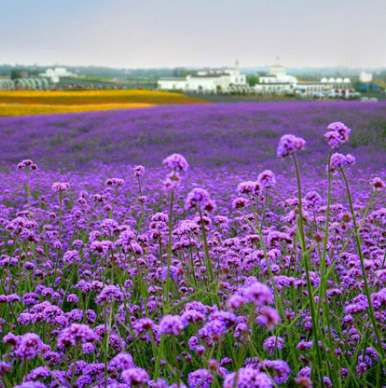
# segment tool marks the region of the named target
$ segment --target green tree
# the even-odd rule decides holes
[[[21,70],[17,69],[12,69],[11,74],[10,76],[12,80],[16,79],[21,78]]]
[[[247,78],[247,82],[250,86],[254,86],[259,83],[259,78],[255,75],[248,75]]]

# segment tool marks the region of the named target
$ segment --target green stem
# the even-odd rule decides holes
[[[29,171],[27,168],[26,172],[27,184],[28,203],[28,217],[30,221],[31,219],[31,197],[30,182]]]
[[[302,198],[302,194],[300,174],[299,168],[295,154],[293,153],[292,155],[295,168],[297,183],[298,193],[299,219],[298,219],[301,248],[302,248],[302,256],[305,268],[306,273],[307,287],[309,298],[310,309],[312,321],[313,329],[314,342],[314,346],[316,350],[318,363],[318,373],[320,377],[320,381],[323,388],[324,386],[322,364],[319,346],[319,341],[317,321],[316,317],[314,301],[309,272],[310,272],[309,265],[309,259],[306,253],[306,249],[303,218]]]
[[[343,169],[341,169],[342,176],[344,180],[345,184],[350,207],[351,213],[352,213],[353,223],[358,252],[360,259],[361,266],[363,278],[364,279],[365,291],[369,307],[370,318],[372,322],[375,333],[377,338],[378,344],[379,349],[378,350],[382,359],[382,362],[384,362],[385,356],[381,338],[378,327],[375,317],[374,310],[372,302],[371,297],[366,270],[364,264],[364,259],[361,244],[361,239],[359,235],[359,230],[357,224],[352,198],[347,177]]]
[[[171,198],[169,212],[169,235],[168,240],[167,261],[167,274],[165,290],[165,313],[166,315],[169,311],[170,307],[169,295],[170,287],[170,270],[171,266],[172,246],[172,237],[173,217],[173,213],[174,195],[174,191],[172,191],[171,194]],[[160,257],[160,260],[162,260],[162,257]]]

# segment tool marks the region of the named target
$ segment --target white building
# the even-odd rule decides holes
[[[344,78],[340,77],[336,78],[331,77],[329,78],[323,77],[320,81],[304,82],[298,83],[296,86],[295,92],[297,95],[306,97],[311,96],[318,97],[341,98],[345,98],[352,97],[354,93],[352,89],[351,81],[348,77]]]
[[[333,88],[332,84],[315,81],[316,82],[306,82],[298,83],[295,87],[295,94],[299,96],[308,97],[314,96],[315,97],[327,97],[332,93],[333,89]]]
[[[267,74],[258,75],[259,83],[254,86],[255,93],[265,95],[269,94],[284,95],[293,95],[295,94],[302,97],[326,97],[331,96],[334,92],[337,96],[345,94],[344,90],[349,90],[351,86],[351,80],[348,78],[323,78],[319,81],[305,82],[300,82],[295,76],[287,75],[285,67],[278,65],[273,65]]]
[[[294,94],[295,92],[296,85],[298,81],[296,77],[286,74],[286,70],[284,66],[278,65],[273,65],[267,74],[258,74],[259,82],[254,87],[255,93],[264,95],[269,94],[285,95],[286,94]]]
[[[41,77],[45,77],[50,78],[51,82],[56,83],[58,83],[61,77],[68,77],[73,76],[75,75],[71,73],[66,70],[66,68],[58,68],[58,67],[54,69],[48,69],[43,73],[40,74]]]
[[[296,84],[298,81],[296,77],[294,76],[288,75],[287,76],[285,67],[280,65],[273,65],[268,73],[264,75],[259,75],[259,83],[264,84]]]
[[[237,90],[247,89],[248,87],[246,80],[246,75],[240,73],[238,60],[234,68],[203,70],[199,71],[195,74],[186,76],[185,78],[162,78],[157,82],[158,89],[169,90],[180,90],[188,92],[209,93],[228,93]]]
[[[366,71],[361,71],[359,75],[359,81],[363,83],[371,83],[373,81],[373,77],[372,73],[364,72]]]

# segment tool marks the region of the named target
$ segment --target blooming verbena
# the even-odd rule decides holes
[[[270,188],[275,186],[276,184],[276,178],[274,174],[271,170],[264,170],[263,172],[259,174],[257,181],[259,182],[262,187],[266,188]]]
[[[110,178],[106,180],[105,185],[108,186],[117,187],[121,187],[125,186],[125,181],[123,179],[117,178]]]
[[[10,344],[15,351],[16,356],[20,359],[32,359],[43,352],[50,348],[44,344],[41,338],[37,334],[33,333],[27,333],[21,336],[16,336],[10,333],[3,337],[3,343]]]
[[[167,193],[173,191],[177,190],[180,186],[181,182],[181,177],[179,173],[173,170],[168,174],[166,178],[163,182],[164,191]]]
[[[20,170],[31,170],[33,171],[38,169],[38,167],[32,160],[28,159],[22,161],[17,165],[17,169]]]
[[[277,156],[280,157],[286,157],[290,155],[296,151],[304,150],[306,144],[305,140],[301,138],[291,134],[288,134],[281,137],[277,150]]]
[[[344,123],[340,122],[333,122],[327,127],[328,131],[324,134],[324,136],[327,140],[327,141],[331,148],[336,148],[340,145],[348,141],[350,132],[351,132],[351,129],[347,127]]]
[[[65,329],[60,332],[58,339],[58,348],[63,349],[73,347],[87,343],[92,343],[98,340],[99,336],[89,326],[85,324],[81,324],[73,323],[72,325]]]
[[[163,165],[170,170],[175,171],[187,171],[189,167],[189,165],[186,159],[182,155],[175,153],[174,153],[163,160]]]
[[[295,379],[297,386],[305,388],[312,388],[312,382],[310,378],[311,374],[311,368],[307,366],[307,367],[302,368],[298,373],[296,378]]]
[[[185,165],[182,158],[173,157],[166,163],[167,169],[148,168],[144,179],[141,165],[127,172],[127,166],[98,165],[93,171],[39,171],[30,182],[29,170],[0,172],[0,379],[5,388],[19,385],[23,388],[150,388],[218,388],[301,387],[362,386],[371,387],[386,386],[386,372],[383,367],[382,342],[386,328],[386,246],[385,169],[370,173],[364,165],[364,157],[349,186],[352,190],[350,198],[344,180],[320,175],[320,169],[307,165],[300,182],[285,176],[285,167],[279,177],[261,167],[266,162],[236,170],[199,168],[187,174],[186,182],[181,184]],[[329,169],[345,169],[354,162],[353,156],[333,153]],[[288,156],[305,145],[289,135],[281,145],[282,154]],[[54,181],[71,182],[71,195],[52,193],[49,187]],[[161,192],[165,174],[167,191],[172,196]],[[128,177],[127,184],[112,176]],[[142,189],[147,195],[147,200],[141,203]],[[216,213],[210,211],[215,207],[211,198],[216,198]],[[366,295],[365,274],[370,294]],[[377,339],[376,328],[380,330],[381,340]],[[330,185],[331,197],[326,196]]]
[[[122,374],[122,380],[130,387],[134,387],[141,386],[146,383],[150,380],[149,374],[143,369],[141,368],[135,367],[123,371]]]
[[[163,183],[163,188],[166,193],[176,191],[180,186],[181,182],[181,178],[179,172],[187,171],[189,167],[187,160],[181,155],[176,153],[171,155],[164,159],[163,164],[166,168],[170,170],[170,172],[167,176]]]
[[[385,181],[378,177],[375,177],[371,179],[370,182],[371,185],[375,191],[381,191],[385,189],[386,185]]]
[[[12,365],[8,362],[0,361],[0,377],[4,375],[12,370]]]
[[[126,353],[118,353],[109,363],[109,367],[115,370],[123,371],[132,368],[136,367],[135,366],[133,359],[133,358],[130,354]]]
[[[102,303],[100,304],[106,303],[110,304],[115,302],[118,303],[122,303],[124,299],[123,294],[119,287],[114,285],[108,285],[103,288],[103,289],[99,295],[95,299],[97,303]]]
[[[256,320],[260,325],[264,325],[269,330],[273,330],[280,321],[281,319],[279,314],[277,310],[276,309],[269,306],[264,306],[259,310],[259,314],[256,319]]]
[[[194,188],[188,195],[185,201],[185,207],[187,210],[198,209],[202,211],[212,212],[215,208],[215,203],[211,199],[209,193],[205,189],[199,188]]]
[[[164,316],[160,322],[159,326],[159,330],[160,334],[171,335],[179,335],[181,334],[183,329],[183,325],[182,320],[180,316],[167,315],[165,316]]]
[[[265,373],[252,368],[246,367],[247,368],[242,368],[235,372],[228,374],[225,378],[223,388],[269,388],[273,387],[273,383],[270,377]]]
[[[70,189],[70,183],[68,182],[56,182],[52,184],[52,191],[56,193],[65,192]]]
[[[19,385],[14,386],[14,388],[47,388],[47,386],[43,383],[38,381],[34,381],[32,382],[25,382]]]
[[[355,157],[350,154],[344,155],[340,153],[334,153],[331,157],[330,164],[330,168],[331,172],[334,172],[339,169],[343,169],[349,166],[354,165],[356,160]]]
[[[139,178],[140,177],[142,177],[145,173],[145,167],[141,165],[136,165],[138,166],[135,166],[133,170],[134,170],[134,175]]]
[[[259,365],[259,369],[262,371],[267,371],[272,372],[273,378],[276,384],[282,384],[286,383],[288,379],[291,372],[291,371],[286,361],[280,360],[263,360]]]
[[[245,208],[249,206],[249,202],[248,199],[241,197],[239,197],[234,200],[233,199],[232,207],[235,209],[241,209]]]
[[[268,337],[263,343],[263,349],[268,350],[272,356],[276,349],[279,350],[284,348],[285,346],[285,342],[284,338],[276,336],[270,336],[272,337]]]
[[[194,388],[209,388],[214,380],[212,375],[211,372],[206,369],[199,369],[195,371],[190,373],[188,377],[188,381],[189,387]]]
[[[261,194],[261,188],[262,188],[261,184],[257,181],[244,181],[239,184],[237,188],[237,192],[240,194],[251,195],[257,195]]]
[[[256,281],[251,285],[248,287],[244,289],[244,295],[249,301],[253,303],[257,306],[261,306],[265,304],[271,304],[273,301],[273,296],[272,292],[270,288],[264,284]]]

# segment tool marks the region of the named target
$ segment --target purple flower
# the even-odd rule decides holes
[[[264,341],[263,345],[263,349],[268,350],[271,355],[273,355],[274,351],[277,349],[281,349],[285,347],[285,342],[283,338],[282,337],[272,336],[271,336]]]
[[[235,372],[231,373],[225,377],[223,388],[272,388],[273,384],[271,379],[266,373],[262,373],[252,368],[247,367],[245,368],[241,368],[237,373]],[[235,383],[237,375],[237,385]]]
[[[30,382],[25,382],[19,385],[14,386],[14,388],[47,388],[47,387],[44,383],[36,381],[28,381]]]
[[[109,366],[112,369],[121,371],[130,369],[135,367],[133,359],[131,355],[127,353],[119,353],[110,361]]]
[[[350,154],[346,155],[346,156],[340,153],[335,153],[331,156],[330,165],[330,169],[333,173],[334,172],[338,169],[343,169],[347,167],[348,166],[355,164],[355,158]]]
[[[86,324],[78,324],[74,323],[69,327],[61,331],[58,338],[58,347],[61,349],[78,346],[90,342],[96,342],[99,338],[97,334]]]
[[[187,161],[182,155],[175,153],[174,153],[163,160],[163,165],[170,170],[175,171],[187,171],[189,167],[189,165]]]
[[[341,122],[335,122],[330,124],[327,128],[329,132],[326,132],[324,136],[327,140],[331,148],[337,148],[339,145],[344,143],[348,141],[350,132],[351,132],[351,129]]]
[[[255,283],[244,289],[244,296],[257,306],[261,306],[265,304],[271,304],[273,301],[273,296],[272,292],[270,288],[264,284],[256,281]]]
[[[159,326],[159,330],[160,334],[169,335],[174,335],[176,336],[181,334],[183,329],[183,325],[182,320],[180,316],[167,315],[161,319]]]
[[[265,371],[267,369],[273,372],[273,377],[276,384],[282,384],[286,383],[287,380],[291,372],[291,371],[288,365],[285,361],[281,360],[263,360],[260,369],[261,371]]]
[[[103,288],[103,289],[101,293],[96,297],[96,302],[99,304],[107,303],[111,304],[115,302],[116,303],[122,303],[124,299],[123,294],[118,286],[112,285],[108,285]]]
[[[199,369],[195,371],[190,373],[189,372],[188,381],[189,387],[194,388],[209,388],[211,385],[213,381],[213,377],[210,371],[206,369]]]
[[[22,161],[17,165],[17,169],[20,170],[31,170],[33,171],[38,169],[37,165],[31,160],[29,159],[27,159]]]
[[[263,172],[259,174],[258,179],[258,181],[261,185],[262,186],[266,188],[274,187],[276,184],[276,178],[274,174],[271,170],[264,170]]]
[[[261,308],[259,312],[260,314],[257,318],[257,323],[258,323],[265,326],[269,330],[273,330],[280,321],[280,316],[277,310],[274,308],[267,306],[265,306]]]
[[[290,155],[296,151],[303,150],[304,150],[306,144],[305,140],[299,137],[290,134],[281,137],[277,150],[277,156],[280,157],[286,157]]]
[[[16,354],[19,358],[24,359],[30,359],[34,358],[38,354],[40,354],[44,350],[48,350],[46,349],[50,347],[45,346],[39,336],[33,333],[28,333],[20,337],[20,341],[16,350]]]
[[[253,181],[244,181],[246,182],[242,182],[238,185],[237,190],[238,194],[255,195],[260,194],[261,192],[261,185],[259,182]]]
[[[185,208],[188,210],[197,209],[197,208],[203,211],[206,211],[211,212],[215,209],[215,205],[214,203],[210,198],[209,193],[205,190],[201,188],[194,188],[188,195],[185,202]]]
[[[0,377],[4,375],[12,370],[12,365],[10,363],[2,361],[0,361]]]
[[[145,173],[145,167],[142,166],[142,165],[139,165],[135,166],[133,170],[134,170],[134,175],[139,178],[140,177],[142,177]]]
[[[238,197],[233,201],[232,206],[235,209],[241,209],[245,208],[249,206],[249,202],[246,198],[240,197]]]
[[[386,185],[386,184],[383,180],[378,177],[375,177],[371,179],[370,182],[371,185],[375,191],[380,191],[385,189]]]
[[[60,192],[59,193],[68,191],[70,188],[70,183],[66,182],[56,182],[52,184],[52,191],[56,193]]]
[[[117,178],[109,178],[111,179],[107,179],[105,183],[106,186],[117,187],[121,187],[125,186],[125,181],[123,179]]]
[[[131,387],[136,386],[136,387],[141,386],[142,386],[147,383],[150,379],[148,374],[145,370],[141,368],[135,367],[136,368],[131,368],[123,371],[122,373],[122,377],[123,381]]]

